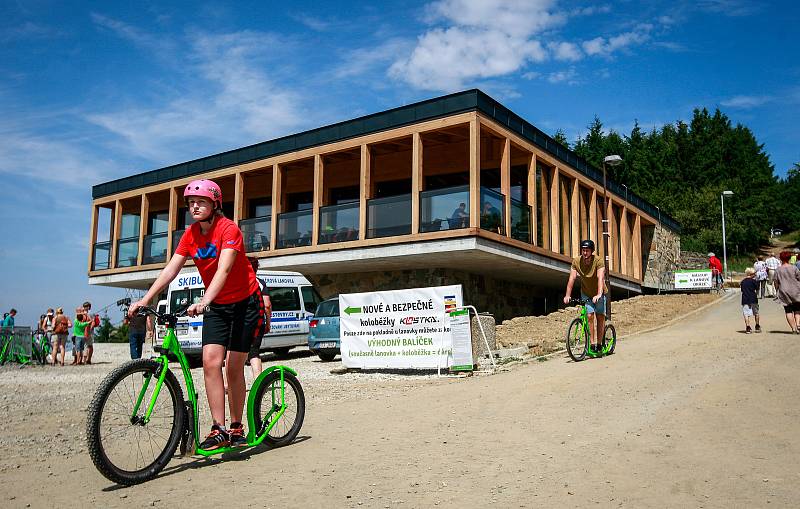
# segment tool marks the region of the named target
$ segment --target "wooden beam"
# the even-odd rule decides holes
[[[633,232],[633,277],[638,280],[642,280],[642,247],[641,224],[641,216],[635,213],[635,218]]]
[[[536,182],[536,156],[532,152],[528,163],[527,186],[527,194],[526,201],[530,208],[530,223],[529,230],[531,233],[531,244],[537,245],[538,232],[537,227],[537,205]]]
[[[112,258],[110,262],[111,268],[117,268],[117,257],[119,233],[121,225],[122,204],[120,200],[116,200],[115,203],[113,218],[112,217],[113,225],[113,232],[111,238],[112,247],[111,254]]]
[[[272,196],[270,234],[270,250],[273,251],[276,249],[279,216],[282,208],[282,170],[279,164],[273,164],[272,185]]]
[[[550,249],[555,252],[560,253],[560,227],[559,223],[560,207],[560,194],[559,190],[560,186],[559,168],[555,167],[552,173],[552,179],[550,185],[549,195],[550,199]]]
[[[233,221],[238,225],[240,220],[244,218],[244,210],[245,206],[244,199],[244,179],[241,172],[237,172],[235,175],[234,192],[234,204]]]
[[[542,228],[542,248],[549,250],[551,245],[550,224],[550,198],[548,178],[550,178],[549,169],[542,164],[541,169],[540,194],[541,204],[542,202],[541,210],[542,216],[541,220]],[[539,165],[538,156],[537,158],[537,169]]]
[[[137,260],[137,266],[141,266],[143,262],[144,240],[146,230],[148,213],[149,211],[149,198],[147,193],[142,195],[141,201],[140,212],[139,234]]]
[[[368,200],[372,198],[371,160],[371,152],[368,144],[361,145],[360,174],[360,198],[359,221],[359,240],[366,240],[368,225]]]
[[[597,248],[601,243],[597,234],[597,189],[592,188],[592,194],[590,199],[589,197],[589,238],[594,241],[595,249],[596,253],[601,251]]]
[[[579,255],[579,245],[581,238],[581,222],[580,209],[581,203],[580,190],[580,186],[577,180],[572,180],[572,191],[570,217],[571,237],[571,256],[575,257]]]
[[[97,239],[97,224],[99,212],[99,206],[95,205],[94,204],[91,218],[90,229],[90,245],[88,265],[88,272],[92,271],[93,262],[95,250],[95,246]]]
[[[412,216],[411,225],[411,234],[419,233],[420,229],[420,193],[422,190],[424,181],[423,174],[423,146],[420,133],[414,132],[412,138],[412,174],[411,207]]]
[[[168,218],[167,247],[168,256],[167,260],[171,259],[172,255],[174,254],[173,249],[173,232],[177,227],[177,223],[179,210],[178,203],[178,189],[173,187],[169,191],[169,213]]]
[[[619,239],[621,248],[620,265],[620,272],[621,272],[627,275],[631,275],[631,267],[628,266],[628,255],[630,247],[628,222],[627,217],[628,213],[626,208],[623,207],[621,213],[621,217],[619,229],[620,229]]]
[[[480,214],[481,210],[480,197],[480,126],[476,116],[474,116],[469,125],[469,173],[470,171],[469,184],[470,193],[469,200],[469,223],[472,228],[480,228]]]
[[[504,215],[503,219],[504,231],[504,235],[510,236],[511,218],[511,207],[510,168],[510,139],[506,137],[502,139],[503,144],[500,168],[501,174],[501,192],[504,197]]]
[[[324,172],[322,156],[318,154],[314,156],[314,180],[313,197],[312,220],[312,234],[311,245],[314,246],[318,245],[320,220],[320,209],[323,205],[324,179]]]
[[[606,217],[608,221],[607,225],[607,230],[609,234],[609,240],[608,244],[609,250],[608,256],[609,260],[609,271],[613,270],[619,272],[618,267],[618,261],[616,255],[617,249],[616,251],[615,242],[617,241],[618,231],[616,227],[616,219],[613,213],[613,201],[609,195],[606,205]]]

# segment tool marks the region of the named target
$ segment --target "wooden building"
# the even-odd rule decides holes
[[[603,173],[479,90],[468,90],[94,186],[88,270],[90,284],[146,289],[170,257],[189,220],[182,196],[183,187],[194,178],[209,178],[222,186],[224,212],[241,226],[248,252],[268,268],[299,271],[316,281],[323,294],[460,283],[465,284],[465,299],[502,317],[552,308],[563,291],[570,262],[583,238],[595,239],[602,254],[602,212],[608,217],[612,290],[638,293],[658,280],[653,273],[658,249],[674,252],[679,242],[679,224],[620,184],[608,182],[608,200],[603,203]]]

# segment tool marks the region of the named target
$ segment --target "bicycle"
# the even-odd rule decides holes
[[[167,331],[161,346],[153,347],[161,355],[157,358],[131,360],[118,367],[103,380],[89,406],[87,422],[87,440],[89,453],[96,468],[105,478],[122,485],[134,485],[153,479],[166,466],[179,446],[182,456],[197,454],[206,457],[233,451],[232,447],[209,450],[200,449],[198,403],[188,361],[176,337],[175,328],[179,314],[160,313],[144,306],[139,313],[153,315],[160,325],[166,325]],[[285,366],[273,366],[264,370],[254,381],[248,394],[246,406],[248,424],[247,445],[236,450],[263,444],[278,447],[291,443],[300,431],[305,414],[305,400],[303,390],[294,370]],[[170,356],[180,364],[189,400],[185,402],[182,387],[168,365]]]
[[[50,342],[44,330],[37,329],[32,336],[32,340],[31,359],[43,365],[47,364],[47,358],[51,352]]]
[[[10,358],[12,349],[13,335],[8,333],[8,332],[4,330],[0,332],[0,336],[2,339],[2,344],[0,347],[0,365],[4,365]]]
[[[30,329],[23,327],[18,328],[5,329],[2,333],[4,337],[2,347],[0,347],[0,365],[4,365],[7,362],[12,362],[20,364],[24,366],[31,362],[31,357],[27,352],[23,345],[23,341],[21,337],[30,333]]]
[[[570,357],[576,362],[582,361],[587,355],[590,357],[599,357],[613,354],[616,346],[616,331],[614,325],[606,323],[603,336],[601,343],[601,349],[600,353],[596,353],[589,348],[591,335],[589,331],[588,314],[586,310],[586,305],[589,301],[581,299],[570,299],[570,304],[578,304],[578,317],[572,320],[568,327],[565,340],[567,351]]]

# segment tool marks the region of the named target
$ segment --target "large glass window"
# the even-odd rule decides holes
[[[420,231],[425,232],[465,228],[469,226],[469,186],[465,185],[420,192]]]
[[[374,238],[409,234],[411,231],[411,194],[405,194],[406,195],[393,196],[385,198],[373,199],[368,201],[368,225],[367,238]]]
[[[360,203],[358,201],[350,203],[345,203],[320,208],[319,244],[357,240],[359,236],[359,219]]]

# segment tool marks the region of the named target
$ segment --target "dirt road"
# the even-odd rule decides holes
[[[60,455],[46,448],[37,457],[19,456],[0,463],[0,505],[7,507],[145,506],[374,507],[388,508],[449,506],[482,507],[796,507],[800,498],[799,378],[795,354],[800,337],[787,334],[780,306],[769,300],[762,301],[764,334],[743,335],[737,294],[683,322],[621,342],[614,356],[575,364],[560,355],[547,362],[536,362],[491,376],[440,380],[428,378],[396,383],[361,378],[353,382],[347,398],[310,398],[299,442],[285,448],[250,452],[224,461],[176,458],[159,478],[144,485],[124,489],[111,484],[96,472],[84,450]],[[19,433],[54,433],[59,427],[43,413],[29,416]],[[333,385],[308,383],[307,392],[328,391]],[[338,379],[337,386],[351,384],[346,375]]]

